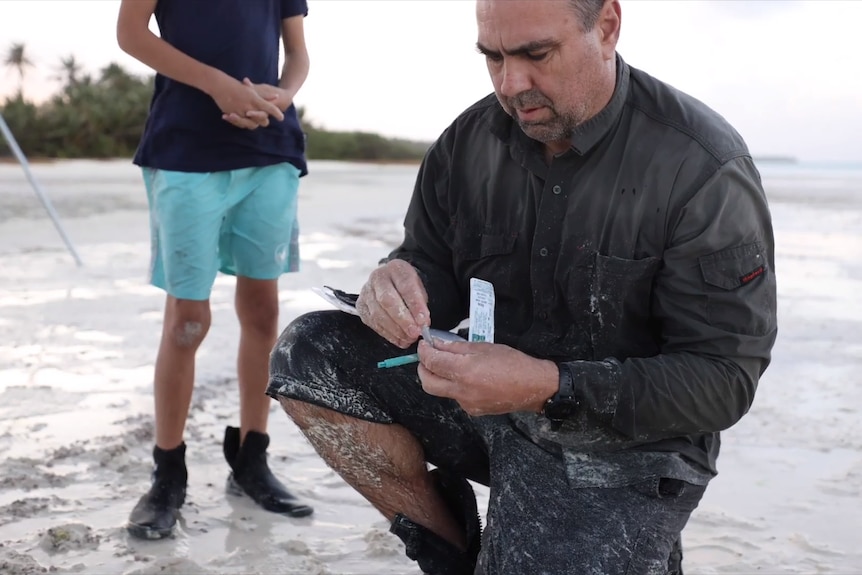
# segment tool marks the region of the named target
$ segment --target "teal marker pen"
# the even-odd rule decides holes
[[[386,359],[377,363],[377,368],[388,368],[411,364],[419,361],[419,357],[417,353],[411,354]]]
[[[388,368],[400,366],[418,362],[419,358],[417,353],[407,355],[394,357],[378,362],[378,368]],[[434,346],[431,331],[427,326],[422,326],[422,338],[426,340],[432,347]]]

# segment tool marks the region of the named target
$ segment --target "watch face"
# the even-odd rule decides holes
[[[576,413],[578,405],[577,402],[568,400],[558,399],[550,403],[545,409],[545,414],[549,419],[560,420],[571,418]]]

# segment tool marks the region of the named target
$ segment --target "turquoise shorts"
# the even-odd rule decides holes
[[[143,173],[150,209],[151,251],[150,282],[178,299],[208,300],[217,272],[264,280],[277,279],[281,274],[297,271],[299,266],[297,200],[300,171],[289,162],[274,165],[208,173],[193,173],[144,168]]]

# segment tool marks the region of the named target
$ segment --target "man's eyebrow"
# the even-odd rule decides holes
[[[559,46],[559,41],[549,38],[547,39],[537,40],[529,42],[508,50],[501,51],[509,56],[521,56],[550,49]],[[482,55],[497,57],[501,56],[501,52],[486,47],[477,41],[476,48]]]

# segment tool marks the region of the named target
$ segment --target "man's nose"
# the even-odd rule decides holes
[[[532,88],[532,83],[527,66],[513,58],[508,58],[503,62],[502,71],[502,81],[500,87],[501,94],[510,98],[515,96]]]

